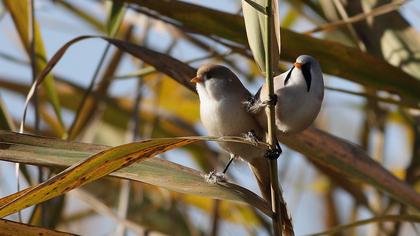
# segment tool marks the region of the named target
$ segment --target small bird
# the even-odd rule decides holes
[[[324,94],[324,84],[322,71],[320,65],[313,57],[306,55],[301,55],[296,60],[292,68],[285,72],[274,78],[274,92],[276,96],[275,117],[275,123],[278,130],[281,135],[295,134],[305,129],[310,126],[317,116],[320,110]],[[249,111],[256,115],[259,124],[265,129],[267,129],[267,116],[264,108],[270,100],[268,93],[268,88],[265,83],[255,96],[254,100],[249,107]]]
[[[265,141],[265,132],[259,124],[253,114],[249,113],[244,103],[253,97],[233,72],[226,67],[220,65],[208,64],[200,67],[197,72],[197,76],[191,80],[196,86],[200,101],[200,114],[201,120],[205,128],[211,136],[242,136],[251,133],[253,137],[257,137],[261,141]],[[266,200],[270,200],[270,184],[268,162],[264,157],[266,150],[251,145],[240,143],[226,142],[222,142],[218,144],[231,155],[231,159],[228,164],[229,165],[235,157],[239,157],[248,162],[255,175],[262,194]],[[227,169],[228,165],[224,171],[224,173]]]

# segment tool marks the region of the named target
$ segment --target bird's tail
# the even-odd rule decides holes
[[[264,158],[255,158],[249,162],[250,167],[255,176],[261,192],[264,199],[271,205],[271,194],[270,173],[268,159]],[[284,235],[293,236],[294,234],[292,223],[288,213],[286,204],[282,195],[282,191],[280,189],[280,194],[279,198],[280,202],[280,219],[282,222]]]
[[[271,202],[271,189],[270,182],[269,167],[268,160],[265,158],[253,158],[249,163],[251,169],[255,176],[262,195],[264,199],[268,202]]]

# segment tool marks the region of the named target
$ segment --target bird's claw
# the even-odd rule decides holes
[[[211,184],[215,184],[219,182],[225,181],[225,174],[223,173],[218,172],[214,171],[211,171],[211,172],[205,175],[204,176],[206,182]]]
[[[254,130],[251,130],[247,132],[248,133],[243,134],[243,137],[253,145],[256,146],[258,146],[260,140],[257,136]]]
[[[282,151],[281,147],[277,141],[276,143],[276,148],[272,149],[274,148],[267,149],[266,154],[265,152],[265,156],[266,158],[271,160],[278,159],[279,156],[281,155]]]
[[[275,148],[276,149],[268,149],[265,154],[265,157],[268,159],[272,160],[276,159],[281,155],[282,151],[283,150],[279,149]]]
[[[256,114],[258,113],[264,108],[268,106],[275,106],[277,103],[278,98],[276,94],[273,94],[273,95],[269,97],[269,99],[265,101],[261,101],[260,99],[251,98],[248,100],[243,102],[248,113]]]
[[[242,102],[242,103],[245,107],[247,110],[248,112],[255,103],[256,101],[257,100],[253,97],[252,97],[250,98],[249,99]]]
[[[242,103],[246,106],[245,107],[246,111],[253,114],[259,113],[264,106],[262,102],[258,99],[256,99],[253,97],[252,97]]]
[[[268,98],[270,99],[265,101],[264,101],[261,103],[265,106],[270,106],[268,105],[275,106],[277,104],[277,100],[278,98],[276,94],[274,94]]]

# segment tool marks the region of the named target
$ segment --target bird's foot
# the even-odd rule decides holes
[[[264,107],[267,106],[275,106],[277,104],[277,100],[278,98],[276,94],[274,94],[268,98],[270,99],[262,102],[261,102]]]
[[[211,184],[215,184],[219,182],[225,181],[225,173],[218,172],[214,171],[211,171],[211,172],[205,175],[204,176],[206,182]]]
[[[250,113],[255,114],[259,113],[264,107],[263,103],[260,100],[253,97],[243,102],[244,106],[245,104],[246,111]]]
[[[265,152],[265,156],[266,158],[271,160],[278,159],[279,155],[280,156],[282,152],[282,150],[278,142],[277,141],[276,148],[272,149],[274,148],[267,149],[266,154]]]
[[[271,105],[274,106],[277,104],[277,100],[278,98],[276,94],[275,94],[271,96],[270,97],[269,99],[265,101],[261,101],[260,99],[251,98],[248,100],[243,102],[248,113],[256,114],[258,113],[266,107]]]
[[[243,134],[243,137],[253,145],[256,146],[258,146],[259,142],[261,139],[258,137],[257,136],[254,130],[251,130],[247,132],[248,133]]]

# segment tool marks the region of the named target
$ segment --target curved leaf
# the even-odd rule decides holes
[[[30,101],[34,95],[36,89],[47,77],[50,72],[59,61],[70,46],[82,40],[96,38],[102,39],[110,43],[119,48],[119,49],[128,53],[135,57],[140,58],[147,63],[152,64],[158,70],[170,76],[178,82],[191,90],[195,91],[194,86],[189,81],[195,74],[195,69],[194,69],[175,59],[166,55],[129,42],[100,36],[85,35],[77,37],[71,40],[64,45],[57,51],[38,76],[29,91],[25,102],[23,116],[20,129],[23,130],[23,125],[26,119],[27,109]]]
[[[255,60],[261,71],[265,73],[266,69],[265,54],[267,46],[266,31],[266,12],[261,12],[261,9],[266,10],[268,1],[264,0],[242,0],[242,7],[248,42]],[[280,54],[280,26],[278,16],[278,10],[279,12],[277,1],[269,0],[272,1],[271,28],[271,52],[270,54],[272,63],[271,68],[275,69],[275,75],[279,74],[278,66]]]
[[[220,182],[220,184],[210,184],[205,181],[201,172],[161,159],[149,159],[154,155],[167,149],[177,147],[203,139],[199,137],[193,138],[182,138],[146,140],[141,142],[128,144],[109,149],[107,146],[69,142],[36,136],[20,134],[4,131],[0,131],[0,159],[14,162],[55,167],[71,167],[38,186],[26,189],[22,191],[0,199],[0,217],[11,213],[17,209],[11,210],[13,204],[17,204],[16,200],[23,201],[24,207],[37,201],[41,201],[54,195],[61,194],[81,185],[99,178],[108,174],[119,177],[144,182],[178,192],[200,195],[213,198],[247,203],[257,208],[267,215],[272,214],[269,205],[259,197],[248,190],[229,182]],[[136,163],[115,172],[110,172],[140,160],[142,164]],[[91,157],[80,163],[80,161],[89,156]],[[44,195],[37,195],[41,190]],[[100,152],[92,156],[91,155]]]
[[[147,63],[152,64],[158,70],[165,73],[183,85],[192,90],[195,91],[194,86],[189,81],[195,73],[194,69],[177,60],[167,56],[164,54],[156,52],[141,46],[136,45],[132,43],[120,40],[99,36],[85,35],[87,36],[80,36],[71,40],[64,45],[57,51],[38,76],[36,80],[29,91],[25,102],[23,118],[22,117],[21,129],[26,118],[26,114],[29,103],[33,96],[36,89],[47,77],[50,72],[59,61],[70,46],[80,41],[93,38],[99,38],[107,41],[117,47],[121,50],[141,59]]]
[[[120,50],[116,50],[111,57],[101,76],[97,75],[93,77],[88,88],[81,96],[82,98],[78,106],[75,117],[69,129],[68,134],[67,140],[74,140],[86,127],[95,115],[97,110],[99,106],[98,99],[95,99],[89,96],[88,95],[94,92],[106,96],[106,92],[107,93],[112,81],[109,79],[118,69],[121,63],[124,53]],[[124,39],[129,39],[132,35],[132,27],[129,27],[124,33]],[[108,44],[103,52],[102,58],[105,58],[109,51],[110,45]],[[97,71],[99,71],[102,66],[103,60],[100,60],[100,64],[97,65]],[[112,22],[118,26],[112,26],[118,28],[120,22]],[[98,84],[95,89],[91,85],[93,84]],[[118,19],[113,19],[115,21]],[[112,37],[113,35],[109,36]]]
[[[73,165],[57,175],[38,185],[30,188],[23,194],[7,202],[4,202],[0,207],[0,217],[3,217],[35,204],[48,200],[106,175],[114,171],[127,166],[135,162],[143,161],[165,151],[194,142],[193,140],[179,139],[163,139],[159,140],[147,140],[135,143],[131,143],[108,149],[92,156],[80,162]]]

